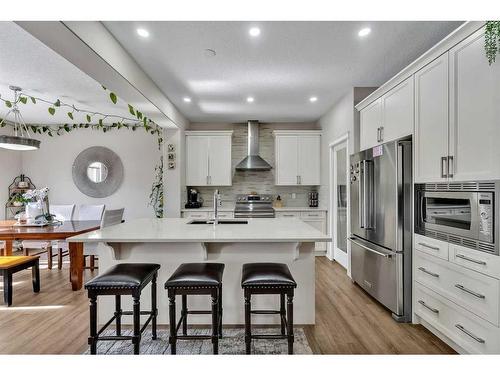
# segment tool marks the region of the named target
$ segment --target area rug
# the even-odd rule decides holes
[[[219,339],[219,353],[232,355],[245,354],[244,328],[228,328],[223,331],[224,338]],[[168,340],[169,334],[168,330],[158,330],[158,336],[157,340],[151,340],[151,332],[149,329],[143,333],[141,343],[140,354],[159,355],[170,355],[170,346]],[[177,345],[177,354],[189,355],[204,354],[212,354],[212,345],[210,340],[178,340]],[[287,354],[287,345],[286,340],[274,340],[260,339],[258,340],[252,340],[252,354]],[[130,341],[99,341],[96,352],[100,355],[112,355],[133,354],[133,346]],[[302,327],[294,330],[295,339],[294,344],[294,354],[313,354]],[[252,330],[252,334],[279,334],[279,328],[257,328]],[[203,335],[211,334],[209,329],[196,329],[188,329],[188,334]],[[114,330],[106,330],[102,335],[115,335]],[[123,330],[122,335],[132,335],[132,330]],[[84,354],[90,354],[89,348]]]

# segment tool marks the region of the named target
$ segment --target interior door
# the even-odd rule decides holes
[[[298,157],[297,153],[298,147],[298,136],[290,136],[286,135],[277,137],[276,145],[277,145],[276,149],[277,167],[275,172],[276,174],[276,185],[298,185]]]
[[[495,63],[490,66],[484,55],[484,30],[482,29],[463,41],[450,51],[450,92],[451,96],[450,141],[450,156],[454,158],[448,163],[455,181],[492,180],[500,178],[500,148],[497,143],[500,138],[500,64]]]
[[[348,250],[347,239],[348,235],[347,214],[348,207],[347,202],[348,190],[347,141],[334,147],[333,151],[334,185],[333,226],[333,258],[346,269],[348,268]]]
[[[301,136],[298,140],[298,166],[299,184],[304,185],[320,185],[320,136]]]
[[[186,186],[204,186],[208,185],[208,148],[209,146],[208,137],[200,136],[190,136],[192,135],[186,137]]]
[[[209,151],[208,155],[209,165],[209,184],[213,186],[230,186],[232,182],[231,153],[231,137],[227,136],[209,136]]]
[[[445,53],[415,74],[415,122],[415,182],[441,182],[447,180],[446,164],[448,152],[448,53]]]

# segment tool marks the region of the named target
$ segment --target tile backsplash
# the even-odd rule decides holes
[[[235,124],[233,127],[232,150],[232,163],[233,173],[232,186],[214,187],[194,187],[200,192],[201,196],[204,200],[204,206],[211,206],[214,189],[218,188],[222,196],[222,200],[223,204],[233,204],[237,194],[247,194],[251,192],[256,192],[262,194],[272,194],[275,196],[280,195],[282,199],[284,206],[295,207],[302,207],[308,205],[308,192],[319,190],[317,186],[275,186],[274,167],[275,160],[274,151],[274,139],[271,133],[277,128],[270,124],[260,124],[259,141],[260,156],[268,162],[273,168],[269,171],[237,171],[233,168],[247,155],[247,126],[243,124]]]

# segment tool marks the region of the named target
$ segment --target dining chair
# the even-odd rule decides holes
[[[78,209],[77,220],[82,221],[101,221],[103,217],[105,210],[105,205],[80,205]],[[93,271],[95,267],[96,252],[90,253],[86,253],[85,249],[88,247],[84,245],[84,268],[86,268],[86,258],[90,256],[90,266],[89,268]]]
[[[63,256],[68,254],[68,248],[63,245],[66,242],[60,241],[47,241],[27,240],[21,241],[21,247],[25,256],[30,255],[39,255],[47,252],[47,268],[52,269],[53,263],[53,259],[56,255],[58,258],[58,269],[62,269],[62,260]],[[73,219],[75,205],[49,205],[49,212],[54,215],[57,220],[64,221],[69,221]],[[58,250],[57,254],[53,254],[53,246],[57,246]],[[37,250],[38,252],[34,254],[30,254],[30,250]]]
[[[102,229],[114,225],[119,224],[123,221],[124,208],[120,208],[122,209],[105,210],[102,217],[100,227]],[[84,262],[86,257],[90,256],[90,267],[86,267],[84,264],[84,268],[89,268],[93,271],[96,267],[95,266],[95,260],[97,256],[97,243],[84,243]]]

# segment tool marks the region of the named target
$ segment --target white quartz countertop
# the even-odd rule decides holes
[[[322,207],[309,207],[303,206],[299,207],[285,206],[287,207],[274,208],[276,212],[283,211],[327,211],[327,209]],[[213,206],[207,206],[195,209],[181,209],[182,212],[209,212],[213,211]],[[234,211],[234,205],[224,205],[218,209],[221,212]]]
[[[130,221],[99,230],[68,238],[68,242],[331,242],[329,237],[308,224],[296,218],[269,218],[247,219],[249,224],[220,224],[215,227],[211,224],[188,224],[192,219],[182,218],[154,219],[144,218]]]

